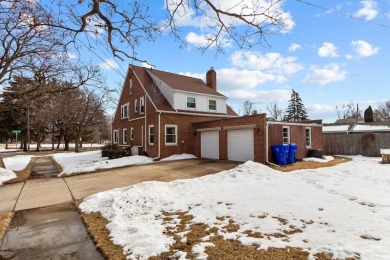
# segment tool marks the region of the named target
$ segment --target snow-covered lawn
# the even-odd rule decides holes
[[[60,176],[69,175],[79,173],[84,173],[91,172],[95,171],[99,169],[107,169],[125,166],[135,165],[151,163],[154,159],[143,156],[134,156],[126,157],[115,159],[110,160],[106,157],[101,157],[101,151],[89,151],[91,152],[73,153],[58,153],[52,155],[53,159],[62,167],[63,171],[58,175]]]
[[[32,157],[35,157],[32,155],[18,155],[14,156],[3,158],[3,162],[4,162],[6,169],[8,169],[14,171],[20,171],[26,168],[30,161]]]
[[[100,212],[109,222],[107,227],[115,244],[120,244],[131,258],[146,259],[151,256],[167,251],[174,240],[164,232],[168,226],[176,226],[180,221],[173,215],[171,221],[163,220],[162,212],[187,212],[195,217],[190,222],[208,224],[210,228],[216,227],[220,235],[227,239],[236,239],[245,245],[258,245],[262,248],[275,247],[300,247],[309,252],[311,257],[318,252],[328,252],[335,258],[355,257],[359,259],[390,259],[390,165],[378,164],[379,158],[354,157],[352,161],[331,167],[296,171],[285,174],[258,163],[248,162],[228,171],[195,179],[177,180],[169,183],[159,182],[147,182],[99,193],[86,198],[80,207],[83,212]],[[213,246],[209,242],[209,237],[204,237],[203,242],[193,247],[193,252],[201,256],[205,246]],[[222,228],[230,222],[228,216],[239,225],[238,231],[228,232]],[[251,237],[247,230],[263,234],[262,238]],[[275,233],[288,235],[279,238]],[[179,234],[185,240],[186,232]]]
[[[15,173],[11,170],[2,168],[0,166],[0,186],[5,182],[12,179],[17,177]]]

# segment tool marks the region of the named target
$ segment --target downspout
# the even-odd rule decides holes
[[[269,161],[269,155],[268,157],[269,149],[269,123],[270,122],[266,121],[266,163],[277,167],[281,167],[279,165],[272,163]]]
[[[160,139],[161,133],[160,124],[160,120],[161,112],[159,112],[158,117],[158,156],[152,159],[155,160],[156,160],[160,158],[160,149],[161,143]]]

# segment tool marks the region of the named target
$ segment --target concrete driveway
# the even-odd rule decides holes
[[[133,166],[94,173],[62,178],[54,178],[29,180],[24,183],[1,186],[0,189],[0,212],[14,211],[43,207],[71,201],[74,199],[80,199],[99,192],[116,188],[123,187],[146,181],[172,181],[178,179],[194,178],[230,169],[236,167],[240,163],[229,161],[201,159],[185,160],[162,162],[139,166]]]

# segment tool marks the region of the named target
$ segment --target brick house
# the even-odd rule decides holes
[[[161,159],[174,154],[191,153],[198,157],[243,161],[250,160],[265,163],[272,159],[271,144],[289,142],[298,144],[298,158],[303,158],[306,154],[308,147],[322,149],[322,130],[320,121],[305,121],[301,123],[287,123],[266,121],[266,114],[239,117],[226,103],[227,97],[217,91],[217,80],[215,70],[211,68],[206,75],[206,83],[199,79],[157,70],[130,65],[127,74],[112,125],[112,142],[122,148],[133,147],[132,152],[136,153],[139,149],[145,151],[150,158]]]

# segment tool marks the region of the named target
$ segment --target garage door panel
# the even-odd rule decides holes
[[[253,129],[242,129],[240,130],[228,130],[228,159],[238,161],[245,161],[250,160],[254,161],[254,140]]]
[[[219,159],[219,131],[202,131],[201,134],[201,157],[204,158]]]

